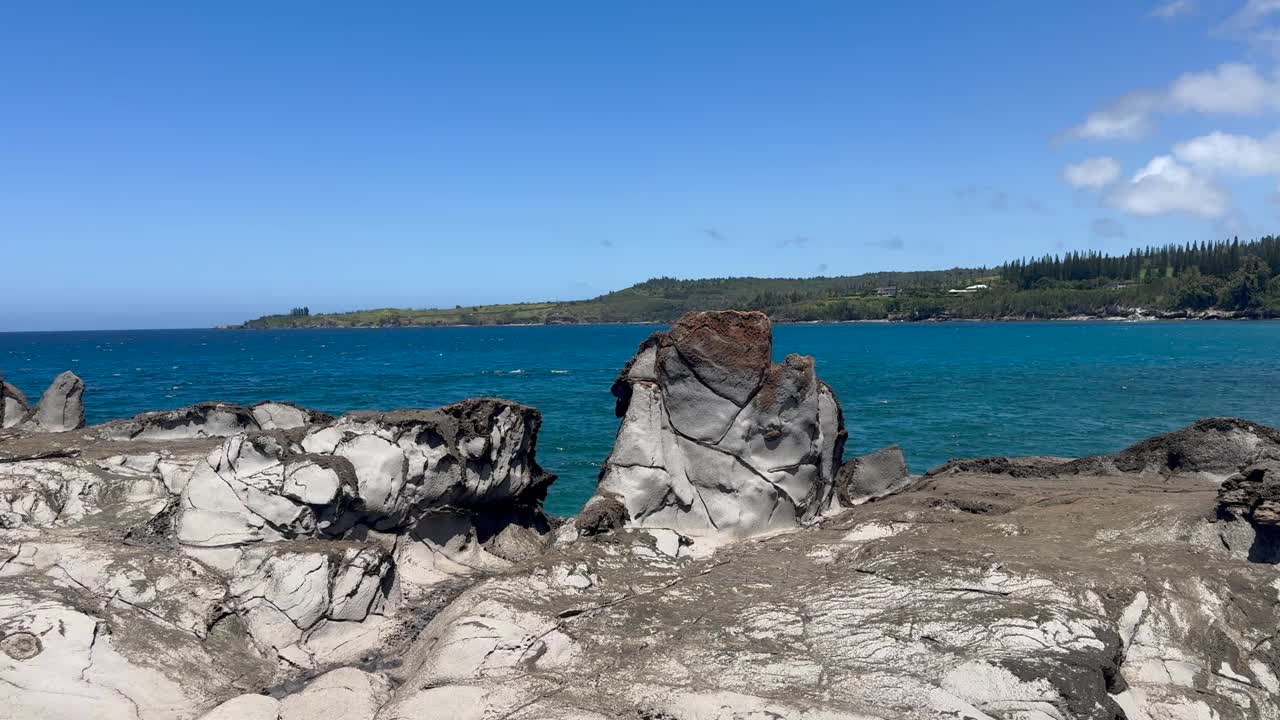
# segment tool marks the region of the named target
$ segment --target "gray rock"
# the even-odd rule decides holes
[[[85,424],[83,400],[84,382],[75,374],[68,371],[59,375],[43,393],[34,411],[29,414],[24,424],[31,429],[44,432],[65,432],[82,428]]]
[[[17,387],[0,379],[0,427],[5,428],[15,427],[25,419],[30,410],[27,398]]]
[[[849,459],[838,471],[835,482],[837,496],[842,506],[850,507],[898,492],[912,483],[901,447],[892,445],[869,454]]]
[[[596,535],[623,528],[630,518],[626,506],[615,497],[595,496],[588,501],[581,512],[577,515],[573,522],[578,532],[584,536]]]
[[[326,413],[302,407],[291,403],[275,401],[267,401],[254,404],[249,409],[253,415],[259,427],[264,430],[285,430],[299,428],[310,425],[328,423],[334,418]]]
[[[987,720],[1249,719],[1280,717],[1280,655],[1276,648],[1275,568],[1238,559],[1220,544],[1206,511],[1215,505],[1216,486],[1192,474],[1170,477],[1146,470],[1141,473],[1020,478],[1005,474],[958,472],[923,480],[918,488],[854,508],[804,531],[720,547],[711,557],[674,557],[653,551],[633,529],[558,545],[536,564],[476,584],[429,624],[392,674],[400,689],[382,711],[382,718],[457,717],[577,718],[591,715],[689,720],[708,718],[798,718],[812,720]],[[984,498],[1001,498],[999,510],[975,511]],[[971,498],[974,511],[961,508],[957,498]]]
[[[263,429],[251,411],[239,405],[217,402],[206,402],[172,410],[141,413],[133,418],[104,425],[101,430],[104,437],[114,440],[153,441],[177,440],[212,437],[227,437],[238,433]]]
[[[613,450],[602,469],[596,496],[620,500],[630,525],[673,529],[685,533],[742,536],[811,522],[831,505],[834,473],[841,459],[846,435],[838,402],[829,388],[817,379],[812,358],[790,355],[780,364],[771,363],[771,333],[768,318],[760,313],[718,312],[688,314],[670,329],[645,340],[613,386],[622,420]],[[602,518],[614,523],[617,512]],[[589,521],[592,532],[600,524]]]

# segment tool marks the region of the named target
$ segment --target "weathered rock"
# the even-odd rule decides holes
[[[634,529],[560,544],[520,571],[491,578],[469,590],[426,628],[393,676],[402,683],[382,718],[433,717],[431,707],[457,707],[456,717],[572,718],[587,714],[672,720],[768,717],[857,720],[1119,720],[1199,720],[1203,718],[1254,720],[1280,716],[1280,656],[1274,568],[1243,561],[1223,547],[1207,511],[1215,505],[1215,485],[1194,475],[1168,476],[1155,472],[1025,478],[958,471],[851,510],[805,530],[722,547],[705,559],[652,552]],[[965,510],[955,499],[972,498],[971,508],[995,498],[988,513]]]
[[[269,696],[258,694],[245,694],[231,699],[225,702],[201,716],[199,720],[279,720],[280,706],[280,701]]]
[[[84,428],[85,421],[83,401],[84,383],[76,374],[68,371],[59,375],[43,393],[35,409],[27,417],[24,424],[32,430],[44,432],[64,432]]]
[[[615,497],[597,495],[589,500],[574,520],[574,526],[582,536],[591,536],[623,528],[630,518],[626,507],[620,500]]]
[[[836,493],[841,506],[850,507],[898,492],[910,485],[913,479],[909,474],[901,448],[893,445],[863,456],[852,458],[841,466],[835,478]]]
[[[267,401],[254,404],[249,409],[262,430],[285,430],[299,428],[309,425],[327,423],[333,420],[332,416],[322,412],[302,407],[292,403],[273,401]]]
[[[29,404],[25,395],[15,386],[0,379],[0,428],[13,428],[23,421],[29,412]]]
[[[372,720],[379,709],[390,697],[391,689],[387,679],[348,666],[331,671],[314,680],[303,690],[286,698],[280,705],[279,720],[308,720],[324,717],[346,720]]]
[[[833,392],[816,378],[812,358],[791,354],[780,364],[771,363],[771,330],[768,318],[761,313],[719,312],[688,314],[666,332],[657,333],[643,343],[613,386],[622,423],[613,449],[601,473],[596,495],[618,498],[634,526],[667,527],[694,534],[748,535],[811,521],[831,505],[834,473],[841,459],[845,434],[841,413]]]
[[[1155,473],[1168,476],[1192,475],[1217,482],[1221,482],[1264,455],[1280,456],[1280,430],[1237,418],[1205,418],[1183,429],[1149,438],[1116,453],[1073,459],[1037,457],[1033,458],[990,457],[986,458],[953,460],[929,471],[928,477],[960,472],[990,472],[1027,478],[1036,477],[1046,478],[1067,475],[1112,475],[1142,473]]]
[[[187,720],[207,711],[211,717],[310,717],[323,704],[339,718],[370,718],[388,697],[383,677],[351,670],[322,677],[280,702],[253,693],[295,686],[303,674],[359,663],[371,668],[394,663],[398,651],[475,576],[505,568],[544,551],[551,526],[541,507],[550,480],[535,461],[538,411],[503,401],[482,398],[435,410],[353,414],[336,422],[280,403],[255,413],[239,406],[210,403],[91,428],[85,433],[8,432],[0,441],[0,582],[15,611],[0,613],[0,681],[0,698],[0,718],[11,705],[22,717],[61,718],[102,717]],[[5,665],[50,653],[47,627],[66,623],[71,638],[71,620],[75,612],[75,622],[100,631],[85,642],[98,650],[67,650],[39,669],[53,678],[41,687],[20,667]],[[98,679],[88,665],[111,672]]]
[[[445,554],[481,553],[500,566],[540,550],[549,527],[540,507],[552,477],[535,462],[535,445],[540,416],[536,410],[502,400],[470,400],[436,410],[349,414],[328,425],[312,427],[296,444],[277,433],[244,433],[229,438],[196,467],[184,489],[177,525],[178,542],[190,548],[240,548],[249,544],[315,536],[344,537],[371,531],[403,534],[434,548],[427,554],[449,547]],[[229,567],[239,555],[201,553],[205,560]]]
[[[248,431],[262,430],[255,416],[249,409],[231,403],[205,402],[173,410],[142,413],[129,420],[119,421],[102,426],[103,436],[114,440],[157,441],[213,437],[225,437]]]
[[[253,641],[266,653],[303,668],[355,661],[380,644],[379,633],[392,591],[394,566],[390,553],[380,547],[336,542],[313,545],[262,546],[246,552],[232,572],[230,607],[243,617]]]

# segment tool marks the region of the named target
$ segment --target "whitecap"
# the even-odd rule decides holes
[[[549,371],[552,374],[569,374],[568,370],[553,369]]]

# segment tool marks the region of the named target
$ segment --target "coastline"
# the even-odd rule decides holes
[[[895,318],[852,320],[800,320],[772,319],[774,325],[904,324],[971,323],[1010,323],[1077,322],[1084,323],[1153,322],[1274,321],[1278,318],[1233,311],[1214,311],[1190,313],[1173,311],[1154,314],[1136,313],[1128,315],[1099,316],[1095,315],[1075,315],[1063,317],[1022,317],[1008,316],[973,318],[937,317],[917,319],[907,318]],[[575,323],[566,322],[512,323],[447,323],[380,325],[300,325],[264,328],[250,327],[246,324],[231,326],[214,326],[215,330],[354,330],[496,327],[618,326],[665,326],[672,323],[661,321],[602,321]]]

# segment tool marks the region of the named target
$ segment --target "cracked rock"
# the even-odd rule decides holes
[[[668,331],[657,333],[644,342],[613,384],[621,422],[614,448],[602,470],[596,497],[620,500],[632,526],[667,527],[691,534],[749,535],[810,522],[831,506],[835,470],[842,457],[846,435],[839,405],[831,389],[815,376],[813,358],[790,354],[781,364],[771,362],[771,326],[764,314],[728,311],[687,314]],[[601,521],[616,522],[617,512],[598,517]],[[604,509],[594,499],[589,507]]]

